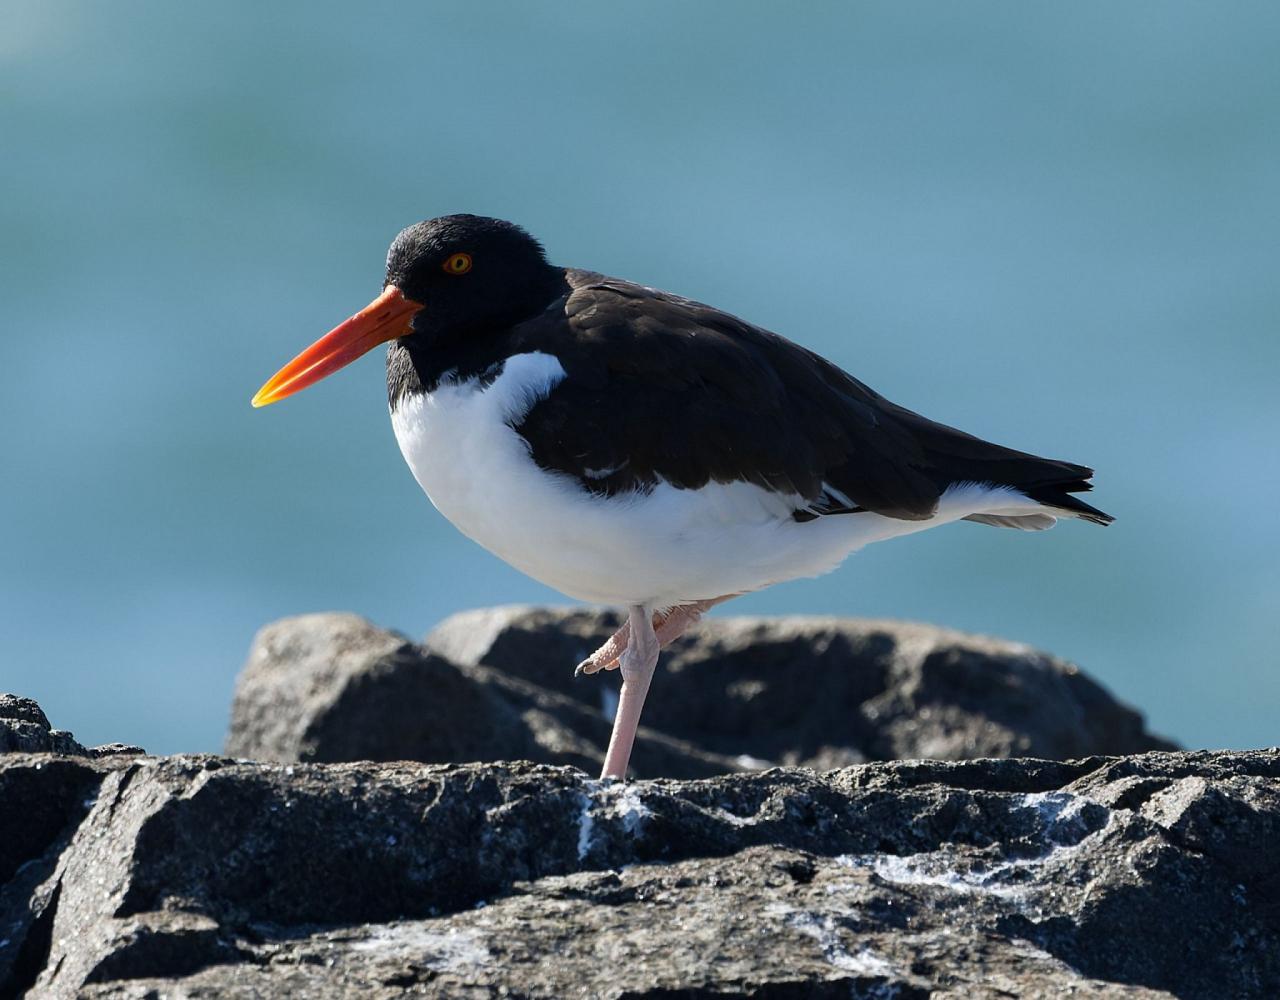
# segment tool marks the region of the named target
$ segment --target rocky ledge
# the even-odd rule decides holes
[[[0,995],[42,997],[724,997],[1274,997],[1280,990],[1280,750],[1212,753],[1153,753],[1061,763],[1033,759],[873,763],[827,772],[779,769],[698,780],[603,784],[572,768],[525,764],[266,764],[218,758],[0,754]]]
[[[648,699],[632,765],[637,776],[695,778],[780,764],[829,768],[876,760],[1030,756],[1059,759],[1175,748],[1145,730],[1140,714],[1119,702],[1073,664],[1025,645],[914,623],[822,617],[753,618],[711,617],[665,651]],[[619,683],[616,672],[574,679],[573,667],[618,628],[620,616],[603,610],[508,607],[462,613],[445,620],[419,644],[347,613],[305,615],[273,623],[258,633],[237,687],[226,751],[231,756],[280,761],[416,760],[430,762],[523,759],[599,772]]]
[[[634,761],[636,773],[664,780],[596,782],[617,675],[572,680],[572,667],[619,624],[610,612],[507,608],[454,616],[419,643],[341,613],[279,621],[260,632],[238,684],[226,756],[146,757],[135,746],[82,747],[29,700],[0,695],[0,811],[0,998],[629,997],[989,997],[1086,996],[1274,997],[1280,990],[1280,751],[1178,753],[1073,665],[1025,646],[912,624],[834,619],[712,619],[669,649],[651,695]]]

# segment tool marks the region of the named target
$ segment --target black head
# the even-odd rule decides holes
[[[404,229],[395,239],[388,251],[385,284],[397,286],[406,298],[423,305],[412,321],[413,334],[434,338],[507,327],[543,310],[562,290],[564,274],[548,264],[542,246],[520,227],[506,221],[460,213],[424,221]]]
[[[400,357],[416,373],[420,357],[433,357],[440,370],[447,368],[453,355],[481,350],[484,333],[501,331],[545,310],[565,289],[564,274],[547,263],[541,246],[519,227],[500,220],[469,215],[453,215],[421,222],[399,233],[388,252],[383,294],[298,355],[271,378],[253,398],[253,406],[264,406],[297,392],[345,366],[379,344],[393,341],[389,359]]]

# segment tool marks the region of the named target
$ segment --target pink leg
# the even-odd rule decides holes
[[[601,778],[624,779],[645,699],[654,673],[660,650],[659,642],[649,608],[637,605],[631,607],[629,612],[630,636],[626,649],[618,660],[622,678],[622,685],[612,732],[602,771]]]

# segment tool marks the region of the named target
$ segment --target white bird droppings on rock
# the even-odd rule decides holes
[[[1114,814],[1108,810],[1102,826],[1092,829],[1083,812],[1090,807],[1105,809],[1086,797],[1059,791],[1016,795],[1013,799],[1018,807],[1034,810],[1043,824],[1040,834],[1044,845],[1040,853],[962,869],[956,867],[954,853],[945,851],[923,852],[906,856],[878,854],[837,856],[836,861],[846,867],[868,869],[884,881],[903,886],[934,886],[960,894],[988,894],[1021,903],[1027,901],[1034,890],[1034,882],[1027,877],[1032,870],[1062,861],[1106,836],[1114,823]]]
[[[788,926],[817,942],[826,960],[834,967],[860,976],[889,978],[899,975],[892,964],[865,944],[856,952],[852,952],[846,947],[839,934],[839,924],[832,915],[797,909],[785,904],[771,904],[765,908],[766,914],[780,918]]]
[[[612,782],[608,783],[593,780],[584,783],[584,790],[581,796],[581,809],[578,819],[578,860],[585,859],[594,846],[597,820],[615,820],[620,822],[623,833],[632,838],[642,831],[644,823],[652,814],[643,801],[637,785]]]
[[[577,853],[579,860],[584,860],[590,851],[592,844],[592,839],[594,824],[594,820],[591,814],[592,797],[584,792],[581,796],[581,809],[578,820],[578,830]]]
[[[494,957],[478,932],[472,929],[451,928],[446,932],[430,929],[419,923],[408,922],[371,927],[369,937],[351,944],[352,950],[385,952],[387,957],[395,956],[421,963],[438,972],[453,972],[486,964]]]

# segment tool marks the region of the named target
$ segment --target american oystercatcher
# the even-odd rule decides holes
[[[1105,525],[1113,518],[1075,496],[1091,488],[1092,469],[991,444],[897,406],[813,352],[718,309],[672,294],[589,271],[550,265],[540,244],[515,224],[468,214],[419,222],[399,233],[389,249],[382,294],[280,369],[253,398],[254,407],[275,402],[324,378],[381,343],[388,342],[387,385],[392,425],[404,458],[431,502],[463,533],[528,575],[580,600],[627,608],[624,627],[578,667],[579,673],[619,667],[623,681],[602,777],[623,778],[659,652],[717,602],[783,581],[825,573],[866,544],[962,520],[1006,528],[1041,531],[1065,516]]]

